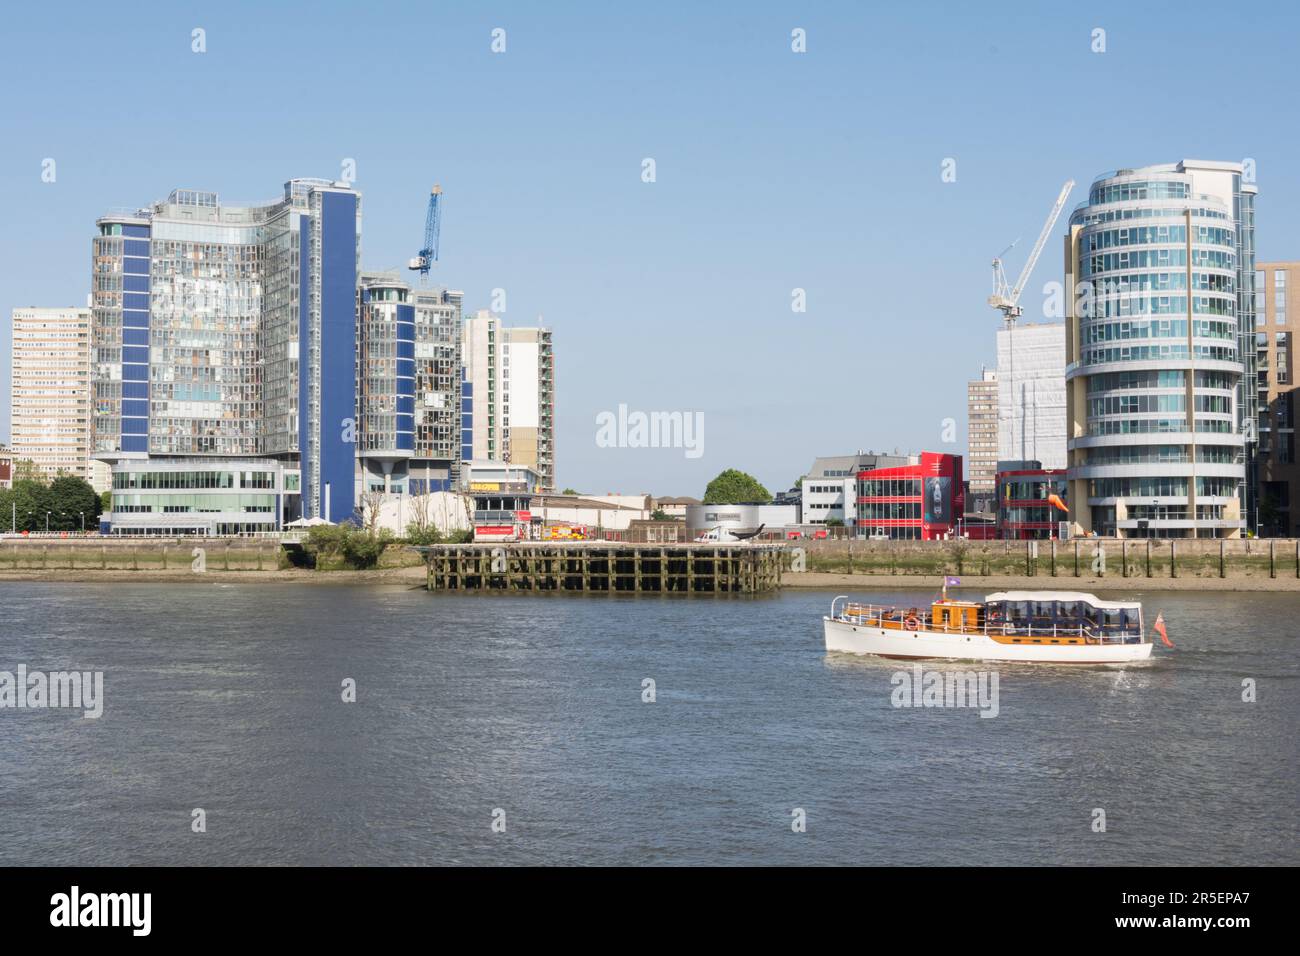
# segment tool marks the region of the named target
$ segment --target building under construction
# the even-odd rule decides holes
[[[1065,327],[1063,323],[1011,325],[997,331],[998,460],[1038,460],[1045,469],[1065,468],[1066,461]]]

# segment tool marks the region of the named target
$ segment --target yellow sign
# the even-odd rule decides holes
[[[470,482],[470,491],[496,491],[500,490],[500,485],[496,482]]]

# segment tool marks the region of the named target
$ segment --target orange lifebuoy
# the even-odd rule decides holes
[[[904,628],[910,631],[916,631],[919,627],[919,619],[914,615],[908,615],[903,622]]]

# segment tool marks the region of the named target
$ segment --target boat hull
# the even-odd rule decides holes
[[[826,648],[830,651],[903,659],[942,659],[1023,662],[1106,664],[1144,661],[1150,658],[1153,644],[1147,642],[1132,644],[1004,644],[980,633],[969,634],[898,630],[853,623],[829,617],[823,617]]]

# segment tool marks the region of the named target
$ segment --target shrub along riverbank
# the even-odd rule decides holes
[[[400,540],[387,530],[366,529],[347,523],[336,525],[324,525],[313,527],[302,542],[303,551],[310,559],[310,565],[317,570],[368,570],[382,565],[390,567],[399,565],[388,559],[391,553],[412,559],[399,562],[403,565],[421,563],[418,553],[406,551],[406,546],[432,545],[442,543],[460,543],[472,538],[472,532],[460,531],[443,534],[432,528],[409,527],[406,538]]]

